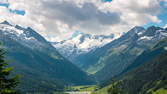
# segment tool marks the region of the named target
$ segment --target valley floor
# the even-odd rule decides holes
[[[66,92],[64,93],[73,94],[90,94],[96,90],[97,88],[97,86],[95,85],[83,85],[81,86],[74,86],[66,87]]]
[[[87,91],[88,92],[78,91],[70,91],[72,92],[67,92],[65,93],[72,94],[91,94],[91,92]]]

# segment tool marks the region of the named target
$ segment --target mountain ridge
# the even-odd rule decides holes
[[[95,75],[97,78],[102,77],[103,80],[106,76],[106,80],[108,77],[107,75],[104,77],[103,73],[107,74],[108,73],[114,76],[114,74],[116,75],[118,74],[128,67],[135,59],[137,57],[143,52],[153,47],[157,43],[161,40],[165,38],[167,36],[167,32],[166,29],[165,29],[158,27],[153,26],[146,29],[142,28],[138,30],[141,31],[136,33],[136,29],[135,28],[131,29],[128,33],[125,34],[117,40],[116,39],[115,44],[113,43],[109,44],[111,48],[105,53],[107,54],[102,57],[101,58],[102,61],[99,60],[99,63],[106,64],[103,68],[102,70],[98,71]],[[105,45],[103,49],[102,47],[102,50],[107,48],[106,47]],[[134,30],[135,32],[135,33],[133,32]],[[132,58],[129,58],[130,57]]]
[[[59,50],[60,53],[71,61],[75,63],[75,64],[80,66],[80,65],[76,60],[80,55],[84,54],[96,49],[97,48],[101,47],[115,39],[115,38],[114,34],[108,35],[93,35],[84,33],[79,31],[75,31],[72,36],[72,37],[66,40],[65,40],[58,42],[53,42],[51,43],[55,48]]]
[[[152,48],[144,52],[139,56],[138,56],[136,60],[132,61],[135,63],[132,63],[128,69],[122,73],[108,80],[108,81],[101,85],[102,87],[101,89],[92,93],[93,94],[98,94],[101,92],[105,93],[106,94],[147,94],[166,94],[167,92],[167,84],[166,86],[167,80],[167,71],[166,73],[167,65],[166,63],[167,59],[167,51],[165,48],[167,45],[167,37],[162,40],[161,40]]]
[[[21,89],[24,93],[29,92],[27,93],[44,92],[41,94],[49,94],[54,91],[58,89],[62,89],[65,85],[74,84],[72,85],[89,84],[94,82],[88,77],[86,73],[85,73],[76,66],[69,61],[60,54],[58,52],[53,46],[40,35],[35,31],[29,27],[28,28],[24,28],[20,26],[16,25],[16,26],[6,24],[2,23],[4,24],[0,24],[0,39],[3,43],[4,48],[6,51],[7,56],[6,54],[7,59],[12,61],[13,62],[8,65],[15,67],[14,74],[17,73],[22,75],[20,82],[21,80],[21,84],[17,87]]]

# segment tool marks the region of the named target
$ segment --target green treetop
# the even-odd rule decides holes
[[[15,90],[16,85],[17,87],[18,81],[17,80],[18,76],[12,77],[11,78],[10,74],[13,69],[14,68],[8,67],[8,63],[6,62],[5,58],[4,54],[5,56],[5,53],[3,49],[1,43],[0,45],[0,94],[19,94],[17,90]]]

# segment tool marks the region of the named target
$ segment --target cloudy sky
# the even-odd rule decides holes
[[[108,35],[112,33],[116,34],[116,35],[121,33],[126,32],[130,29],[135,26],[142,26],[147,27],[153,25],[164,27],[167,23],[167,0],[0,0],[0,22],[6,20],[13,24],[17,24],[21,25],[25,27],[31,27],[37,31],[50,41],[57,41],[65,39],[71,37],[72,33],[76,31],[79,31],[92,34],[103,34]]]

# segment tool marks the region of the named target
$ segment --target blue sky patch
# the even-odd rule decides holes
[[[160,23],[160,26],[163,26],[167,24],[167,6],[163,3],[161,3],[161,5],[163,8],[160,14],[159,16],[158,14],[158,18],[161,20],[163,21]]]
[[[147,27],[154,26],[164,27],[167,23],[167,19],[166,21],[167,17],[167,8],[164,2],[160,2],[160,4],[163,9],[162,9],[160,14],[157,16],[161,21],[160,23],[154,23],[152,22],[148,23],[145,25],[143,26],[147,28]]]
[[[112,2],[112,0],[102,0],[102,2]]]
[[[7,3],[0,3],[0,6],[8,8],[9,6],[9,4]]]
[[[13,13],[20,15],[25,15],[25,11],[23,10],[15,10],[9,9],[10,12]]]
[[[26,12],[23,10],[13,10],[9,8],[10,4],[8,3],[0,3],[1,8],[2,7],[5,7],[12,13],[20,15],[25,15]]]

